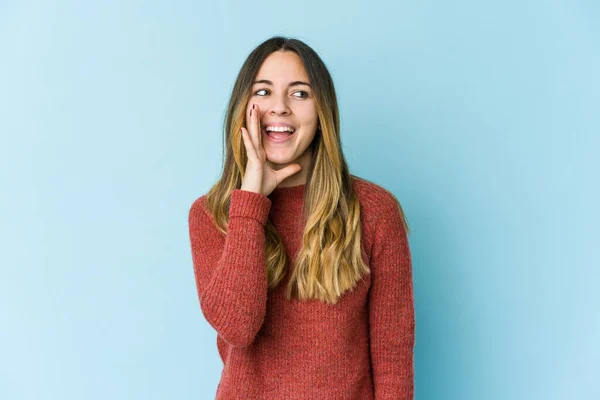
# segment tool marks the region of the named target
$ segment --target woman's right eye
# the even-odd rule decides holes
[[[256,90],[255,94],[259,94],[259,92],[266,91],[266,89],[261,89],[257,91]]]

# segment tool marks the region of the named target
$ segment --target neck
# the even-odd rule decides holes
[[[279,170],[289,165],[295,164],[299,164],[301,166],[301,170],[288,177],[281,182],[277,187],[279,188],[292,187],[306,184],[308,173],[311,167],[312,157],[312,149],[309,147],[301,156],[287,163],[283,164],[279,164],[273,163],[269,161],[269,165],[275,170]]]

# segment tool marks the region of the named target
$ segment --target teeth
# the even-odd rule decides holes
[[[287,127],[281,127],[269,126],[264,129],[267,131],[274,131],[281,132],[288,131],[293,133],[295,131],[293,128]]]

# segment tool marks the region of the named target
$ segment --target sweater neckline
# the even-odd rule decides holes
[[[273,190],[269,196],[274,202],[282,203],[280,202],[295,204],[302,204],[303,202],[305,188],[307,184],[303,184],[286,187],[277,187]]]

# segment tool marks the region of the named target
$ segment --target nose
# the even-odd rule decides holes
[[[273,115],[285,115],[290,113],[290,109],[287,102],[288,101],[285,93],[278,95],[272,95],[269,103],[269,107],[268,112]]]

